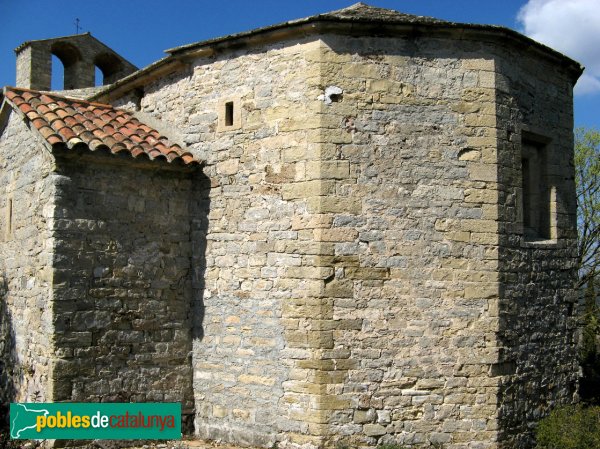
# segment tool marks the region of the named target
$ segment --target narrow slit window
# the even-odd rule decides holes
[[[225,126],[233,126],[234,120],[234,104],[231,100],[231,102],[226,102],[225,105]]]
[[[7,228],[6,237],[8,238],[12,235],[13,221],[13,201],[11,197],[9,200],[8,198],[7,211]]]
[[[217,127],[217,132],[230,132],[236,130],[241,129],[241,116],[242,108],[240,107],[241,101],[239,97],[230,97],[219,100],[216,109],[218,114]]]
[[[531,201],[531,191],[530,187],[531,183],[530,176],[530,169],[529,158],[522,158],[522,185],[523,217],[523,224],[526,229],[531,228],[532,223],[531,210],[532,206]]]

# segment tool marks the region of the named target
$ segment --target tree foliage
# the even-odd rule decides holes
[[[536,449],[598,449],[600,446],[600,407],[565,406],[556,409],[547,417],[540,421],[536,434],[537,444]]]
[[[600,309],[597,302],[598,295],[600,291],[600,237],[600,131],[581,128],[576,130],[575,137],[575,159],[576,181],[578,208],[577,217],[578,223],[578,237],[579,279],[578,288],[583,288],[584,298],[584,305],[581,317],[580,361],[582,370],[582,377],[580,381],[580,394],[584,402],[600,404]]]
[[[580,287],[592,281],[600,274],[600,148],[600,131],[594,129],[578,128],[575,133],[575,178],[577,191],[578,211],[578,229],[579,233],[578,250],[580,279],[579,283]]]
[[[594,366],[600,362],[599,355],[597,351],[597,337],[600,333],[600,313],[596,300],[598,293],[595,288],[595,283],[590,281],[587,285],[584,294],[583,323],[580,350],[580,359],[582,364]]]

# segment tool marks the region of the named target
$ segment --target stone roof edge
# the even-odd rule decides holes
[[[15,53],[19,53],[23,49],[33,43],[64,39],[88,35],[88,36],[92,37],[97,40],[97,39],[90,34],[92,33],[88,31],[88,32],[76,34],[59,36],[50,38],[28,40],[22,43],[17,47],[14,50]]]
[[[113,83],[96,93],[87,97],[87,101],[97,101],[101,99],[106,99],[110,98],[109,94],[116,91],[130,91],[145,84],[150,79],[154,79],[169,74],[185,67],[187,65],[178,58],[171,56],[167,56]]]
[[[109,47],[93,35],[89,31],[87,32],[78,34],[68,35],[50,38],[31,40],[26,41],[20,44],[14,51],[17,54],[21,52],[25,48],[31,44],[37,42],[53,41],[58,40],[70,38],[84,37],[91,38],[103,47],[121,58],[126,62],[131,65],[134,69],[139,70],[139,68],[126,58],[119,53],[113,49]]]
[[[218,37],[171,48],[164,51],[167,53],[174,54],[200,47],[229,40],[244,38],[254,35],[284,28],[288,28],[299,25],[320,22],[372,23],[417,25],[418,24],[428,24],[447,25],[456,23],[439,20],[429,17],[408,15],[412,20],[405,19],[376,18],[342,17],[334,15],[341,11],[352,8],[352,7],[342,10],[332,11],[303,18],[295,19],[246,31]]]
[[[9,100],[4,96],[4,88],[0,93],[0,136],[2,135],[7,125],[10,114],[14,107],[14,105],[8,103]]]
[[[110,156],[113,158],[131,163],[135,162],[142,166],[147,163],[160,166],[169,170],[174,170],[193,171],[204,166],[206,162],[201,160],[191,164],[185,164],[181,162],[179,157],[177,162],[172,161],[170,162],[163,158],[158,158],[151,160],[146,156],[133,157],[127,152],[112,153],[108,147],[91,150],[87,144],[80,143],[68,150],[73,153],[72,157],[76,157],[80,150],[85,147],[87,152],[91,154]],[[0,107],[0,135],[2,135],[7,124],[11,112],[15,112],[18,115],[26,122],[27,126],[49,152],[71,157],[67,154],[67,145],[64,143],[50,144],[35,127],[29,125],[30,119],[4,94],[8,90],[13,88],[9,86],[4,86],[0,92],[2,100]],[[34,92],[39,92],[56,97],[74,101],[87,103],[95,106],[113,108],[115,107],[109,104],[58,95],[51,92],[39,91],[20,87],[13,89]]]
[[[358,33],[362,27],[366,28],[376,25],[380,35],[388,34],[393,31],[397,34],[413,34],[426,31],[431,35],[436,32],[446,35],[450,32],[455,34],[460,38],[466,38],[470,33],[474,36],[485,36],[493,40],[509,40],[516,44],[558,62],[569,71],[574,85],[583,72],[583,66],[571,58],[512,29],[502,26],[440,21],[417,20],[411,21],[402,20],[349,18],[332,16],[327,13],[224,36],[165,50],[168,56],[108,86],[103,90],[89,97],[94,100],[104,98],[108,99],[132,88],[141,86],[147,81],[187,66],[186,60],[195,57],[210,56],[218,50],[236,50],[259,45],[268,42],[275,42],[299,35],[314,35],[326,32],[347,30],[348,25],[354,33]]]

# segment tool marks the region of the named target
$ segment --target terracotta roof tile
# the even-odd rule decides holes
[[[121,133],[117,131],[112,134],[112,138],[113,137],[119,142],[124,142],[126,139],[126,137]]]
[[[3,90],[5,98],[30,121],[50,145],[65,144],[70,150],[76,145],[84,144],[92,151],[105,149],[114,154],[125,152],[135,158],[144,157],[151,159],[166,160],[170,162],[178,161],[188,166],[201,163],[190,153],[185,151],[178,145],[170,142],[156,130],[142,123],[129,112],[116,109],[109,105],[68,98],[21,88],[8,87]]]
[[[38,98],[37,97],[36,95],[34,95],[33,91],[23,90],[22,97],[24,101],[29,101],[34,98]],[[37,93],[38,95],[39,97],[39,93]]]
[[[62,139],[58,136],[55,134],[53,134],[46,138],[46,140],[52,145],[57,144],[62,142]]]
[[[47,122],[41,118],[39,117],[35,117],[37,118],[33,118],[32,121],[33,124],[38,130],[45,126],[48,126]]]
[[[65,109],[61,108],[57,108],[56,110],[55,108],[55,113],[61,118],[65,120],[65,122],[69,123],[68,119],[69,120],[72,120],[76,122],[77,122],[77,120],[71,116],[69,114]],[[42,111],[42,107],[46,106],[41,104],[37,111]]]
[[[26,114],[34,110],[29,104],[25,103],[21,105],[20,108],[24,114]]]
[[[39,130],[42,135],[45,139],[47,139],[52,136],[58,137],[54,131],[50,128],[48,127],[44,127]]]
[[[77,135],[69,128],[65,126],[59,130],[58,131],[59,135],[63,137],[66,142],[67,142],[72,139],[77,138]]]
[[[86,129],[83,125],[77,123],[77,124],[72,125],[71,128],[77,135],[79,135],[87,130]]]
[[[64,128],[68,128],[68,125],[62,120],[57,117],[56,118],[51,120],[47,120],[50,124],[52,128],[58,131],[62,130]]]
[[[66,115],[61,117],[64,121],[69,127],[75,127],[75,126],[79,125],[79,121],[72,116]],[[57,115],[61,116],[61,114],[59,114]]]

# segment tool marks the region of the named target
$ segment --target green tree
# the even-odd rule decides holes
[[[579,240],[578,238],[579,278],[579,287],[595,281],[600,273],[600,143],[600,132],[595,129],[578,128],[575,132],[575,177],[577,192],[578,211],[577,215]]]
[[[600,407],[563,406],[556,409],[551,412],[549,416],[540,421],[536,434],[537,444],[536,449],[598,449],[600,446]]]
[[[589,368],[595,371],[595,367],[600,367],[599,360],[600,362],[597,345],[597,338],[600,333],[600,312],[596,300],[598,293],[595,287],[595,282],[590,281],[587,285],[584,291],[584,305],[582,317],[582,331],[580,349],[580,360],[584,369]]]
[[[578,128],[575,133],[575,163],[578,209],[577,214],[578,236],[579,279],[577,289],[583,289],[584,297],[584,306],[581,317],[580,361],[584,377],[580,378],[580,394],[583,400],[590,403],[600,404],[600,349],[598,343],[598,338],[600,334],[600,311],[598,307],[597,300],[600,287],[600,132],[593,129]]]

